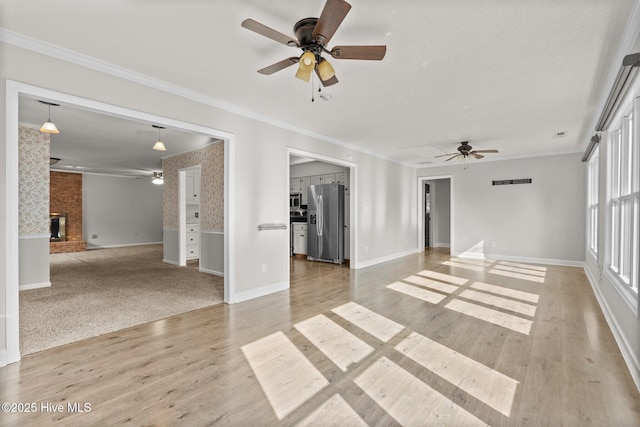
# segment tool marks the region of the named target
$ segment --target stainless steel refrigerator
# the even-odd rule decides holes
[[[344,260],[344,184],[323,184],[321,185],[309,185],[308,192],[307,219],[308,223],[307,238],[307,259],[342,264]]]

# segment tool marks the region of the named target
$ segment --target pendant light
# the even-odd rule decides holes
[[[162,185],[164,182],[163,176],[163,172],[153,172],[153,176],[152,183],[156,185]]]
[[[166,128],[161,126],[155,125],[151,126],[157,129],[158,129],[158,140],[153,147],[154,150],[161,151],[166,151],[166,148],[164,144],[161,140],[160,135],[161,129],[165,129]]]
[[[50,112],[51,106],[59,106],[59,104],[57,104],[40,100],[37,101],[39,102],[48,105],[48,110],[49,112],[48,119],[42,126],[39,130],[40,132],[44,133],[55,134],[59,134],[59,131],[54,123],[51,121],[50,116]]]

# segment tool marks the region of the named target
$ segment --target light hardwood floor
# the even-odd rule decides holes
[[[0,401],[33,404],[34,413],[0,413],[0,425],[228,425],[232,426],[281,425],[395,426],[400,425],[587,426],[640,426],[640,397],[581,268],[449,259],[448,251],[434,250],[357,271],[338,266],[293,259],[291,290],[243,303],[210,307],[24,357],[20,362],[0,369]],[[90,412],[72,412],[67,405],[90,403]]]

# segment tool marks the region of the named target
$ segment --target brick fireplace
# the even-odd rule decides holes
[[[82,238],[82,219],[83,215],[82,204],[82,174],[59,172],[50,171],[50,217],[53,219],[62,212],[65,216],[65,233],[64,240],[54,241],[50,241],[50,253],[55,253],[78,252],[86,250],[86,243]]]

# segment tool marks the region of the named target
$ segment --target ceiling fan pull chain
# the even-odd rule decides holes
[[[315,101],[314,96],[314,79],[312,76],[311,81],[311,91],[312,95],[311,102],[313,102]]]

